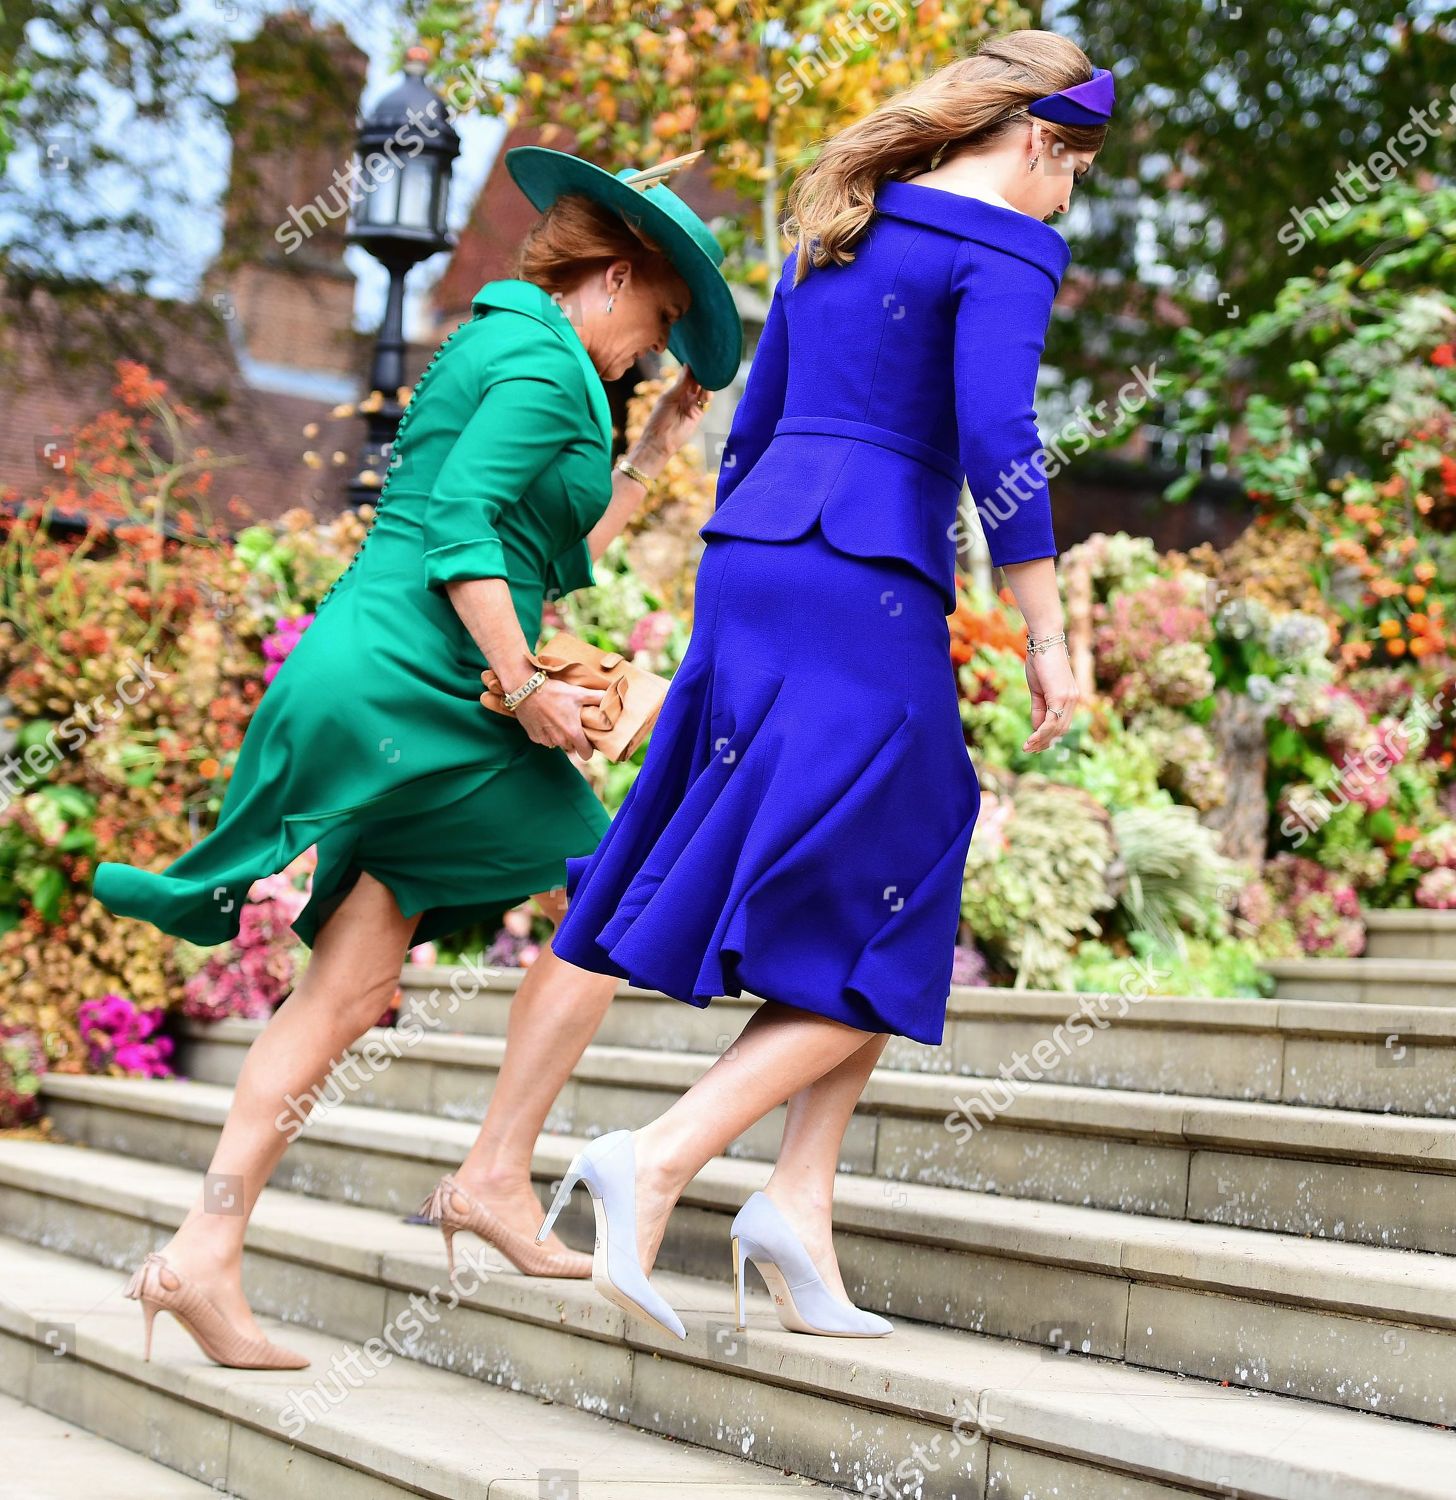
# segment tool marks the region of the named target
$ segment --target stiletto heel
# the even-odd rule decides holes
[[[543,1242],[549,1233],[559,1213],[568,1201],[575,1186],[581,1179],[581,1172],[577,1169],[575,1159],[563,1178],[544,1219],[535,1236],[537,1243]]]
[[[255,1369],[297,1369],[309,1366],[308,1358],[262,1337],[246,1335],[239,1331],[201,1290],[177,1272],[159,1252],[151,1252],[127,1282],[122,1295],[140,1303],[144,1314],[144,1360],[150,1361],[153,1326],[157,1311],[169,1311],[194,1339],[204,1354],[220,1365],[232,1368]]]
[[[734,1270],[735,1312],[735,1325],[738,1332],[746,1331],[746,1315],[744,1277],[745,1273],[744,1256],[740,1237],[735,1234],[731,1240]]]
[[[653,1287],[642,1270],[637,1248],[637,1226],[635,1200],[635,1155],[632,1130],[620,1129],[598,1137],[573,1158],[536,1238],[543,1239],[577,1183],[584,1183],[591,1196],[596,1229],[592,1267],[593,1285],[605,1298],[628,1313],[643,1318],[679,1338],[686,1339],[686,1330],[677,1314]]]
[[[592,1275],[592,1258],[581,1251],[557,1252],[538,1248],[549,1228],[532,1239],[509,1226],[463,1189],[450,1174],[445,1174],[422,1204],[418,1212],[440,1227],[445,1240],[450,1280],[455,1276],[454,1235],[464,1228],[498,1250],[524,1275],[583,1278]]]
[[[852,1337],[873,1337],[892,1332],[894,1325],[884,1317],[849,1303],[830,1292],[798,1237],[770,1197],[758,1190],[742,1205],[731,1225],[735,1270],[735,1293],[739,1332],[747,1327],[744,1309],[744,1260],[752,1260],[768,1286],[780,1324],[790,1331]]]

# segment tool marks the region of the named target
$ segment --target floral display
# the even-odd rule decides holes
[[[1275,958],[1356,956],[1364,951],[1364,911],[1374,908],[1456,909],[1456,310],[1425,239],[1405,245],[1400,207],[1374,206],[1347,229],[1361,252],[1216,333],[1181,330],[1165,393],[1188,432],[1237,429],[1238,451],[1217,450],[1243,482],[1254,520],[1231,545],[1165,552],[1127,532],[1096,534],[1064,550],[1058,564],[1082,702],[1063,736],[1041,754],[1022,751],[1030,721],[1025,627],[1009,589],[983,594],[961,577],[948,631],[962,724],[984,795],[964,874],[954,982],[1190,994],[1269,994],[1261,963]],[[194,417],[141,365],[117,362],[114,406],[69,437],[68,462],[0,518],[0,740],[14,768],[0,801],[0,1123],[24,1121],[42,1073],[98,1070],[164,1077],[171,1065],[167,1018],[266,1017],[290,992],[308,955],[289,927],[310,892],[311,854],[253,886],[234,942],[203,950],[105,912],[88,894],[95,863],[110,858],[158,869],[189,849],[215,821],[251,716],[367,528],[369,510],[323,521],[300,509],[264,525],[220,489],[231,461],[193,446]],[[671,676],[691,639],[692,584],[712,480],[695,451],[675,455],[652,505],[592,563],[597,585],[547,603],[541,640],[564,628]],[[527,904],[506,915],[497,931],[462,931],[410,955],[418,963],[483,953],[490,964],[526,966],[538,955],[550,924]],[[646,750],[622,764],[593,757],[583,770],[610,810],[629,791]],[[643,384],[628,407],[628,437],[638,430],[661,382]],[[58,508],[96,518],[80,535],[46,524]],[[1256,351],[1271,379],[1252,389],[1239,372]],[[1431,198],[1456,223],[1456,195],[1443,188]],[[1199,481],[1193,473],[1168,489],[1173,504]]]
[[[225,1017],[266,1018],[287,995],[301,966],[302,944],[291,934],[290,925],[309,899],[307,882],[316,861],[312,848],[282,872],[254,882],[241,911],[239,935],[219,950],[191,950],[206,956],[186,981],[181,1010],[189,1019],[212,1020]]]
[[[81,1001],[78,1011],[78,1030],[88,1052],[89,1071],[153,1078],[173,1076],[168,1060],[175,1048],[172,1038],[161,1033],[168,1013],[161,1007],[145,1009],[121,994],[111,993],[99,999]]]

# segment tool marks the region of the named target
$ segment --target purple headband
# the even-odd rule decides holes
[[[1027,113],[1059,123],[1082,126],[1104,124],[1111,116],[1114,103],[1114,79],[1109,69],[1094,68],[1093,76],[1087,81],[1036,99],[1026,106]]]

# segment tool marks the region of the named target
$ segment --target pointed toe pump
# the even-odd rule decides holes
[[[793,1332],[852,1337],[874,1337],[892,1332],[894,1325],[886,1318],[842,1300],[828,1289],[801,1241],[773,1201],[763,1191],[755,1191],[737,1212],[730,1229],[734,1268],[736,1329],[746,1330],[745,1285],[745,1260],[753,1260],[769,1289],[781,1325]]]
[[[510,1227],[462,1188],[450,1174],[445,1174],[421,1206],[419,1212],[440,1227],[445,1241],[450,1280],[455,1276],[454,1235],[461,1230],[468,1230],[498,1250],[524,1275],[584,1279],[592,1274],[593,1257],[579,1251],[560,1252],[543,1250],[537,1240]]]
[[[684,1325],[672,1307],[653,1289],[638,1256],[635,1193],[635,1155],[632,1131],[623,1128],[597,1137],[573,1158],[536,1238],[543,1241],[578,1181],[586,1187],[592,1199],[596,1230],[592,1270],[593,1285],[604,1297],[628,1313],[643,1318],[681,1339],[687,1337]]]
[[[158,1311],[171,1312],[209,1358],[221,1366],[244,1369],[299,1369],[309,1366],[309,1358],[266,1339],[242,1333],[199,1288],[178,1273],[159,1252],[150,1252],[125,1286],[123,1296],[140,1302],[145,1316],[144,1360],[150,1361],[153,1323]]]

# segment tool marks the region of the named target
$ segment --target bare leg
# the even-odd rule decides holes
[[[766,1000],[746,1023],[738,1038],[674,1104],[634,1134],[639,1243],[643,1271],[651,1271],[672,1205],[699,1170],[768,1111],[841,1067],[877,1035],[796,1007]],[[823,1138],[804,1137],[802,1126],[795,1134],[794,1174],[809,1170],[822,1184],[825,1158]],[[828,1086],[841,1115],[839,1135],[843,1134],[844,1100],[852,1070]],[[775,1204],[786,1200],[776,1190]]]
[[[242,1290],[241,1269],[245,1230],[259,1194],[311,1108],[315,1094],[349,1046],[378,1020],[395,989],[419,916],[404,917],[390,889],[365,872],[319,931],[304,975],[251,1046],[240,1073],[229,1113],[199,1196],[163,1253],[177,1270],[194,1281],[245,1334],[261,1335]]]
[[[544,1217],[544,1208],[532,1184],[531,1167],[536,1140],[544,1128],[548,1112],[601,1023],[617,986],[616,978],[584,970],[557,957],[545,947],[524,976],[510,1007],[505,1055],[478,1137],[455,1177],[464,1189],[513,1228],[533,1239]],[[559,890],[534,897],[553,922],[559,922],[565,906],[564,891]],[[568,1249],[552,1231],[542,1247],[556,1252]]]
[[[829,1290],[848,1301],[832,1243],[833,1194],[842,1142],[851,1116],[871,1073],[889,1039],[889,1033],[874,1033],[848,1058],[789,1099],[780,1153],[764,1191],[796,1231]]]

